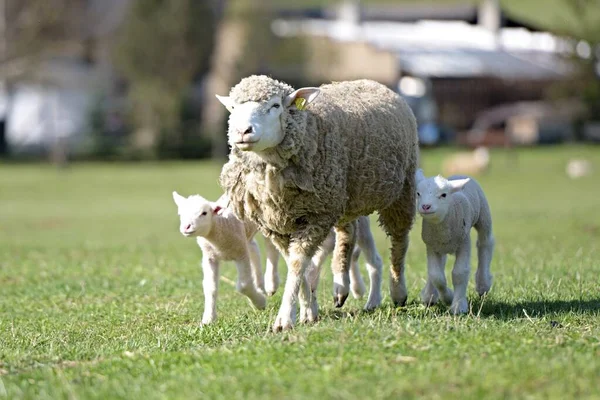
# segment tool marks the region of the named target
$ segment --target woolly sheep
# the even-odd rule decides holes
[[[426,178],[420,168],[416,173],[417,191],[417,209],[423,220],[421,237],[427,247],[427,265],[428,277],[426,285],[421,294],[422,301],[427,305],[435,304],[440,297],[445,304],[450,304],[453,314],[467,313],[468,309],[466,294],[470,271],[470,262],[471,246],[470,231],[473,226],[477,232],[478,266],[475,276],[477,293],[482,296],[490,290],[492,283],[490,268],[494,246],[494,238],[492,232],[492,221],[489,205],[481,187],[474,179],[463,176],[453,176],[448,179],[439,176]],[[446,254],[454,254],[456,258],[452,273],[453,292],[447,286],[445,274]]]
[[[220,261],[234,261],[238,270],[237,290],[249,298],[253,305],[259,309],[265,309],[266,303],[261,266],[258,246],[253,238],[256,232],[256,227],[251,224],[245,224],[236,218],[232,212],[224,207],[226,200],[225,195],[213,203],[198,195],[193,195],[186,198],[174,191],[172,195],[177,206],[180,219],[180,233],[187,237],[195,237],[202,251],[203,287],[205,299],[205,305],[202,323],[209,324],[217,318],[216,303],[218,284],[218,270]]]
[[[405,305],[407,294],[404,274],[408,237],[415,215],[415,177],[418,143],[415,117],[409,107],[400,96],[381,84],[368,80],[347,81],[294,90],[291,86],[268,77],[255,75],[243,79],[231,89],[229,96],[216,96],[229,111],[228,141],[232,148],[228,161],[221,171],[220,182],[230,199],[233,211],[239,218],[254,221],[263,234],[274,242],[288,263],[288,272],[281,306],[273,326],[274,331],[292,328],[295,318],[295,299],[299,298],[301,322],[316,321],[318,308],[304,273],[318,247],[326,238],[333,226],[337,234],[332,265],[334,273],[334,302],[337,307],[343,306],[349,292],[349,264],[356,239],[355,230],[357,217],[378,211],[380,224],[391,239],[392,249],[391,253],[390,294],[395,305]]]
[[[364,307],[365,310],[371,310],[379,306],[381,302],[382,260],[376,248],[370,228],[369,216],[362,216],[358,218],[357,237],[357,243],[352,254],[350,273],[350,288],[353,295],[357,299],[362,297],[366,290],[360,271],[358,260],[362,250],[367,260],[367,270],[369,275],[370,285],[368,299]],[[333,229],[312,258],[312,269],[307,272],[310,286],[314,291],[318,285],[321,267],[328,256],[334,251],[335,241],[335,234]],[[267,294],[271,295],[276,291],[279,284],[279,279],[277,266],[280,254],[274,245],[267,239],[265,243],[267,258],[267,263],[265,271],[265,287]]]
[[[458,174],[475,175],[481,174],[489,168],[490,160],[489,150],[485,147],[479,147],[470,152],[461,152],[453,154],[444,160],[442,168],[443,173],[445,176],[449,176]]]

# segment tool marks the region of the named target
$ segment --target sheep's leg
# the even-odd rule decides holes
[[[266,260],[265,276],[264,283],[266,293],[270,296],[274,295],[278,288],[279,284],[278,264],[280,253],[270,239],[265,237],[264,242],[267,262]]]
[[[349,270],[351,260],[352,252],[355,246],[356,240],[356,222],[347,223],[347,224],[335,227],[336,239],[332,263],[333,281],[333,297],[335,306],[339,308],[343,306],[348,296],[350,283]]]
[[[428,276],[427,283],[421,294],[421,298],[424,304],[431,305],[436,303],[440,296],[445,304],[451,304],[454,296],[452,290],[448,288],[445,273],[445,268],[447,256],[443,254],[436,253],[428,249],[427,252],[427,264]]]
[[[237,291],[248,297],[254,306],[258,309],[264,309],[266,306],[266,297],[260,292],[258,290],[253,281],[252,272],[252,267],[248,255],[245,258],[235,261],[237,269],[238,275],[237,288],[236,286]]]
[[[288,271],[284,291],[280,308],[273,326],[273,331],[279,331],[291,329],[294,324],[296,305],[296,298],[299,298],[301,319],[304,322],[309,322],[316,321],[318,313],[318,306],[316,303],[316,298],[311,297],[311,289],[305,273],[311,259],[320,243],[325,239],[328,229],[319,234],[318,229],[314,229],[308,234],[301,232],[298,236],[301,238],[297,240],[292,239],[289,243],[289,247],[286,253],[283,241],[276,243],[281,251],[286,255],[286,261],[288,265]]]
[[[377,250],[370,228],[370,222],[368,216],[358,218],[357,240],[357,244],[364,253],[370,282],[369,295],[366,303],[364,307],[365,310],[372,310],[376,308],[381,304],[382,298],[381,287],[382,279],[383,261]]]
[[[218,260],[212,257],[205,256],[202,260],[203,280],[203,288],[205,300],[203,317],[202,318],[202,324],[209,324],[215,321],[217,317],[216,304],[218,288],[219,270],[219,264]]]
[[[258,291],[264,294],[265,293],[264,280],[261,264],[260,255],[260,251],[257,243],[255,239],[253,239],[248,243],[249,249],[250,259],[252,270],[252,275],[253,281]]]
[[[490,291],[493,278],[490,270],[490,266],[494,249],[495,242],[491,228],[491,219],[489,209],[486,203],[480,214],[480,220],[475,226],[478,233],[477,244],[478,264],[475,276],[476,286],[476,290],[479,295],[482,296]]]
[[[392,263],[390,271],[390,293],[392,301],[395,306],[404,306],[408,296],[405,279],[405,260],[409,242],[409,232],[413,224],[416,211],[415,203],[416,191],[414,187],[414,170],[407,172],[407,178],[405,181],[400,198],[394,203],[386,209],[380,210],[379,215],[379,220],[382,227],[391,240],[391,261]]]
[[[470,238],[468,235],[464,242],[460,247],[456,254],[456,258],[452,274],[452,278],[454,291],[454,295],[450,310],[455,314],[465,314],[468,310],[468,304],[466,296],[470,270],[470,251],[471,245]]]

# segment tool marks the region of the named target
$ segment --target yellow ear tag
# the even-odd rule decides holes
[[[299,110],[303,110],[305,107],[306,99],[304,98],[297,98],[295,101],[296,108]]]

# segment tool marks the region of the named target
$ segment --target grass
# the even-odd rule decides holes
[[[405,308],[391,308],[386,278],[384,306],[373,313],[361,313],[362,300],[349,299],[342,309],[332,308],[330,271],[326,272],[319,291],[322,318],[315,326],[299,326],[290,333],[274,334],[267,332],[280,303],[281,291],[269,302],[266,312],[254,311],[226,280],[220,281],[219,321],[213,326],[199,328],[203,305],[199,251],[192,240],[178,235],[176,210],[169,193],[175,189],[184,194],[200,192],[213,199],[218,196],[217,176],[221,165],[199,162],[155,164],[78,164],[63,172],[41,165],[0,165],[0,398],[222,399],[387,398],[513,398],[600,399],[600,213],[598,209],[600,161],[599,147],[548,147],[518,151],[516,159],[499,150],[492,153],[492,171],[479,179],[489,197],[494,218],[497,247],[492,266],[495,283],[489,298],[478,300],[471,281],[469,292],[472,314],[454,318],[443,305],[425,309],[417,300],[425,278],[425,252],[419,237],[420,220],[411,233],[407,272],[409,303]],[[576,155],[592,160],[597,175],[570,181],[564,174],[565,162]],[[426,174],[437,173],[439,163],[448,150],[430,150],[423,153]],[[389,261],[388,242],[374,223],[379,251]],[[227,279],[235,280],[235,268],[228,263],[221,271]]]

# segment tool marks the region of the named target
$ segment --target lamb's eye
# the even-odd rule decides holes
[[[444,198],[448,195],[446,193],[442,193],[440,197],[443,198]]]
[[[421,197],[420,196],[420,193],[418,192],[417,191],[417,196]]]
[[[200,214],[203,216],[207,215],[207,212],[205,211]]]
[[[280,108],[280,104],[276,103],[272,105],[272,108],[276,109]]]

